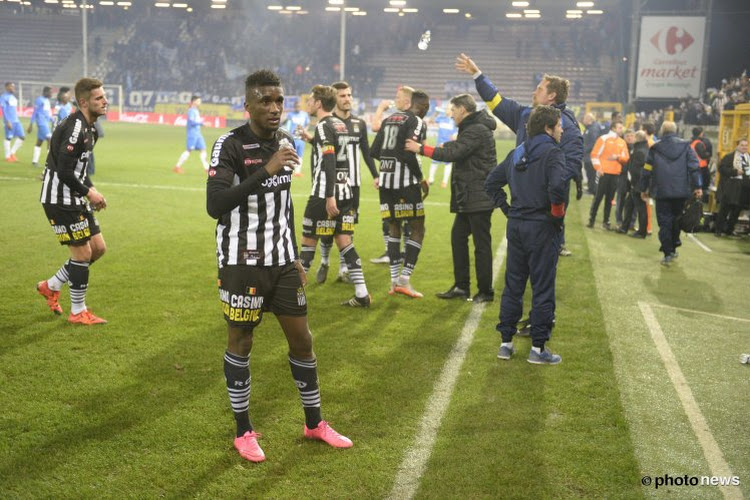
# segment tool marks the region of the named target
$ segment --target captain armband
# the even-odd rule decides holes
[[[487,105],[490,110],[494,110],[500,103],[502,100],[502,96],[498,93],[496,93],[494,97],[489,101],[485,101]]]
[[[653,170],[653,168],[651,164],[646,163],[643,168],[644,170],[649,171],[649,172]]]
[[[335,152],[335,147],[332,145],[324,145],[322,149],[322,153],[323,155],[334,154]]]

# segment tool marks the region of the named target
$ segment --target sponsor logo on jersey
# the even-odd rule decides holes
[[[214,145],[211,156],[210,166],[214,167],[218,166],[219,157],[223,143],[228,137],[232,135],[232,133],[228,133],[219,137]]]
[[[263,258],[263,254],[259,250],[253,249],[247,249],[249,250],[244,250],[242,253],[242,257],[246,260],[260,260]]]
[[[263,163],[263,159],[261,158],[245,158],[244,161],[244,165],[246,166]]]
[[[261,184],[261,187],[269,188],[273,188],[287,184],[291,184],[292,178],[291,174],[288,174],[276,175],[267,179]]]
[[[306,296],[303,287],[299,287],[297,290],[297,297],[298,305],[301,306],[305,306],[306,304]]]
[[[72,144],[76,144],[82,127],[82,123],[80,119],[77,119],[72,133],[68,141]]]
[[[355,134],[359,134],[360,130],[359,124],[355,122],[353,124],[353,131]]]
[[[394,172],[395,170],[395,159],[391,158],[382,158],[380,161],[380,172]]]
[[[256,143],[251,143],[253,144],[243,144],[242,147],[245,150],[249,150],[256,149],[260,147],[260,144]]]
[[[74,146],[72,144],[68,144],[66,148],[69,152],[73,152],[74,150]]]
[[[215,176],[217,172],[215,168],[210,168],[208,172],[208,174],[210,177],[214,177]]]

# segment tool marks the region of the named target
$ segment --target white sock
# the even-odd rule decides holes
[[[501,347],[511,348],[513,347],[513,343],[511,342],[502,342],[501,345]]]
[[[365,283],[362,284],[355,284],[355,296],[360,298],[364,297],[368,295],[368,290]]]
[[[181,167],[189,157],[190,153],[190,152],[186,150],[180,156],[178,160],[176,165],[177,167]]]
[[[532,348],[531,349],[538,354],[541,354],[542,350],[542,348],[532,346]]]
[[[37,164],[41,153],[41,147],[39,146],[34,146],[33,154],[32,159],[32,163]]]
[[[4,144],[3,142],[4,147],[5,159],[9,158],[11,154],[10,149],[11,149],[10,144],[11,144],[9,140],[4,140]]]
[[[443,179],[443,184],[448,184],[450,177],[452,169],[452,163],[450,163],[445,165]]]
[[[348,272],[348,268],[344,257],[340,252],[339,257],[340,255],[340,260],[339,264],[340,264],[339,270],[339,274],[344,274]]]
[[[10,152],[11,155],[15,155],[15,154],[20,148],[24,141],[20,138],[16,138],[16,140],[13,145]]]
[[[204,169],[205,170],[207,171],[209,169],[209,165],[207,161],[207,153],[205,150],[201,150],[203,151],[200,151],[200,159]]]
[[[429,183],[433,183],[434,181],[435,174],[437,169],[437,162],[433,161],[430,166],[430,168],[428,180]]]

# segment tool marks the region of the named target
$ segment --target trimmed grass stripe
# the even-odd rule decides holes
[[[440,428],[443,416],[452,398],[453,391],[468,350],[472,343],[482,315],[487,304],[482,303],[474,305],[462,329],[460,337],[451,352],[435,385],[420,423],[420,429],[412,445],[407,451],[399,469],[394,486],[388,498],[401,500],[413,498],[419,486],[419,482],[423,474]],[[493,264],[493,289],[503,263],[507,246],[507,240],[503,239],[497,250]]]

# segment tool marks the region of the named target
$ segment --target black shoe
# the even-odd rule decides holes
[[[631,233],[630,237],[640,239],[644,239],[646,238],[646,234],[636,232],[632,234]]]
[[[615,232],[619,234],[627,234],[628,232],[627,230],[622,228],[623,227],[619,227],[615,229]]]
[[[602,228],[605,230],[610,231],[611,229],[610,223],[609,222],[605,222],[602,224]]]
[[[369,295],[360,298],[355,296],[346,301],[342,302],[341,301],[341,305],[350,307],[359,308],[369,308],[371,303],[371,296]]]
[[[594,221],[591,221],[591,220],[587,223],[586,227],[589,228],[593,228],[594,226]]]
[[[443,299],[449,299],[460,298],[466,300],[469,298],[469,292],[460,288],[456,286],[452,286],[448,291],[436,294],[437,297]]]
[[[325,282],[326,281],[328,272],[329,266],[328,264],[323,264],[321,263],[320,267],[317,272],[316,275],[316,279],[317,283],[321,284]]]
[[[473,296],[472,301],[472,302],[477,303],[483,303],[492,302],[494,299],[494,294],[491,294],[480,292]]]

